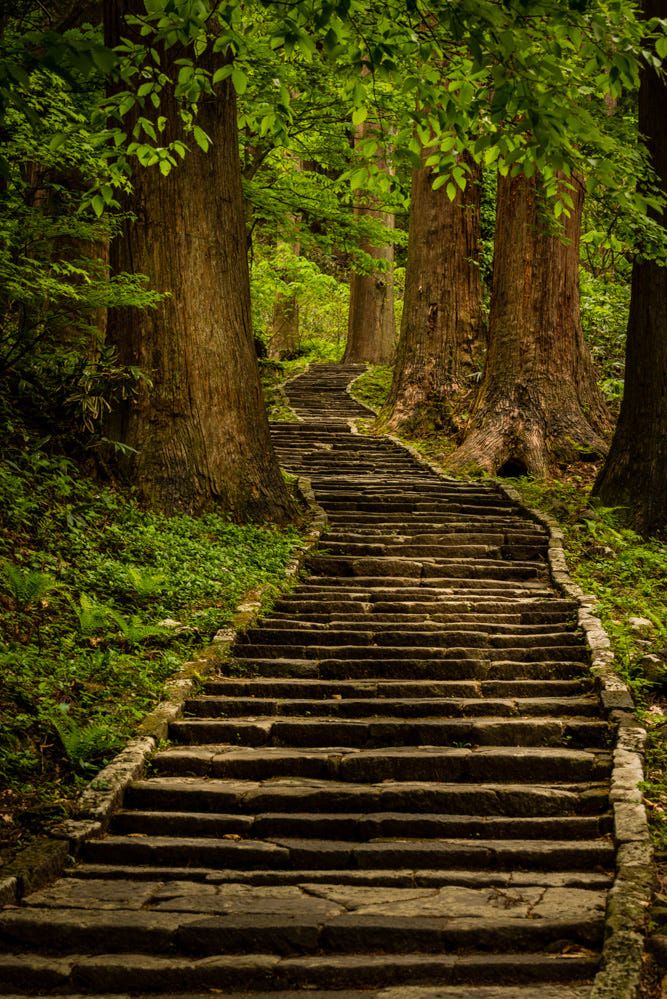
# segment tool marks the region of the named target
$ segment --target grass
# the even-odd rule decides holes
[[[258,525],[239,526],[212,512],[196,519],[182,515],[170,517],[145,511],[130,496],[115,492],[83,476],[79,468],[65,458],[49,456],[37,447],[5,454],[0,467],[0,767],[4,782],[0,795],[0,846],[67,814],[77,789],[120,748],[137,723],[161,697],[163,684],[179,665],[229,622],[243,594],[261,584],[279,584],[299,536],[296,530],[281,531]]]

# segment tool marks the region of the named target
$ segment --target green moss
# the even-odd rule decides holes
[[[392,380],[392,367],[387,365],[374,365],[355,380],[351,387],[351,392],[356,399],[377,413],[381,410],[388,397]]]

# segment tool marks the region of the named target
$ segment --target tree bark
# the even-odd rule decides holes
[[[558,464],[603,453],[606,411],[597,387],[590,353],[583,339],[579,303],[579,240],[584,194],[582,184],[575,179],[573,195],[574,206],[561,234],[549,233],[547,218],[542,215],[538,182],[522,176],[499,178],[492,295],[489,326],[489,344],[483,380],[461,447],[451,456],[454,467],[474,463],[491,473],[544,475]]]
[[[366,362],[374,364],[389,364],[393,356],[395,336],[393,278],[394,244],[378,246],[363,241],[360,248],[375,260],[386,262],[387,266],[382,269],[374,269],[368,274],[352,273],[350,279],[350,298],[348,318],[348,334],[343,361],[351,363]],[[394,216],[378,207],[377,200],[366,192],[358,192],[355,197],[354,214],[378,219],[389,229],[394,229]],[[365,123],[357,127],[357,141],[365,137],[374,127]],[[381,154],[377,164],[381,169],[385,168],[384,159]]]
[[[109,435],[135,450],[121,459],[122,469],[151,505],[168,512],[222,509],[238,520],[263,519],[286,521],[293,511],[271,444],[254,348],[250,316],[250,295],[234,91],[228,79],[215,96],[201,100],[198,123],[212,139],[207,155],[189,138],[186,159],[165,178],[154,168],[136,168],[128,208],[135,216],[111,246],[113,270],[148,274],[154,287],[169,294],[155,311],[111,310],[107,337],[118,347],[120,362],[144,369],[153,384],[141,383],[137,397],[127,400],[114,417]],[[106,0],[105,13],[109,43],[128,30],[119,14],[144,9],[141,0],[128,0],[123,5]],[[173,94],[164,92],[160,113],[167,117],[172,138],[178,131],[180,118]],[[183,52],[176,45],[164,53],[168,69]]]
[[[389,428],[420,432],[436,429],[451,433],[457,430],[462,400],[470,390],[469,379],[481,354],[483,327],[479,266],[480,216],[480,170],[473,167],[465,190],[450,201],[445,189],[432,190],[433,173],[429,168],[423,167],[413,173],[404,307],[392,385],[387,405]]]
[[[629,522],[643,535],[667,536],[667,267],[637,256],[633,266],[630,309],[626,348],[625,389],[618,422],[607,460],[592,490],[606,505],[624,507]],[[663,192],[667,197],[667,134],[664,125],[667,114],[667,86],[652,66],[642,70],[639,98],[639,131],[645,136],[654,170]],[[667,18],[667,0],[644,0],[644,16]],[[660,213],[650,213],[663,228],[667,228],[667,207]]]

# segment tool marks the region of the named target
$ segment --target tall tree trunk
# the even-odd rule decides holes
[[[169,293],[156,311],[113,310],[109,317],[108,338],[117,345],[121,362],[143,368],[153,382],[141,384],[137,398],[127,400],[115,417],[111,433],[135,451],[123,459],[124,469],[151,505],[167,511],[197,511],[218,507],[240,520],[266,518],[284,522],[291,514],[291,505],[270,441],[251,330],[249,282],[234,91],[228,79],[215,96],[201,100],[198,122],[211,139],[211,149],[205,155],[192,140],[185,161],[164,178],[156,168],[135,169],[132,196],[127,207],[136,215],[112,245],[112,268],[149,275],[153,286]],[[119,13],[143,10],[143,0],[127,0],[123,5],[106,0],[108,42],[128,33]],[[179,126],[178,110],[172,92],[164,94],[161,110],[173,137]],[[183,53],[176,45],[164,53],[168,68]]]
[[[351,273],[350,282],[350,298],[348,318],[348,335],[343,362],[367,362],[375,364],[386,364],[391,361],[394,349],[395,333],[393,278],[394,246],[390,244],[379,246],[364,241],[360,248],[375,260],[386,262],[384,269],[374,269],[368,274]],[[357,192],[355,197],[354,214],[378,219],[389,229],[394,229],[394,216],[378,207],[377,200],[366,192]],[[365,123],[357,127],[356,142],[369,135],[369,129],[375,130],[374,126]],[[387,166],[381,153],[377,163],[381,170]]]
[[[491,473],[544,475],[555,465],[586,455],[592,457],[604,452],[602,434],[607,413],[597,388],[590,354],[583,338],[580,316],[578,271],[580,231],[584,194],[582,184],[575,180],[573,196],[574,205],[561,237],[548,232],[548,220],[542,215],[538,184],[522,175],[499,179],[488,353],[482,385],[468,425],[463,445],[453,454],[452,464],[462,466],[473,462]]]
[[[633,266],[630,310],[626,349],[625,388],[619,419],[607,460],[592,490],[606,505],[626,507],[628,519],[639,532],[646,535],[667,535],[667,268],[637,256]],[[667,85],[651,66],[643,68],[639,96],[639,130],[646,138],[653,168],[663,191],[667,197]],[[644,16],[667,18],[667,0],[644,0]],[[660,213],[651,213],[663,228],[667,228],[667,207]]]
[[[473,168],[464,192],[459,191],[451,202],[444,188],[432,189],[433,174],[430,168],[423,167],[413,173],[404,307],[392,385],[387,405],[389,428],[413,431],[440,429],[450,433],[457,429],[462,399],[470,389],[468,380],[481,353],[483,329],[479,259],[480,225],[480,170]]]

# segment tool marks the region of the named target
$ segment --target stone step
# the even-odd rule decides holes
[[[307,716],[282,717],[276,716],[254,720],[198,718],[183,719],[172,722],[169,727],[169,738],[181,744],[194,745],[220,743],[248,747],[313,747],[342,746],[358,748],[421,746],[445,747],[453,745],[478,746],[550,746],[597,747],[609,745],[610,729],[606,722],[585,718],[562,719],[550,716],[523,718],[492,717],[433,719],[403,719],[378,716],[362,719],[336,718],[315,718]]]
[[[546,571],[542,562],[507,562],[500,559],[482,559],[448,558],[413,560],[406,558],[375,558],[364,556],[352,557],[312,555],[306,559],[305,566],[316,578],[333,576],[344,579],[351,577],[390,577],[394,579],[470,579],[520,581],[537,579]]]
[[[372,602],[389,601],[396,603],[442,601],[449,607],[481,605],[482,611],[487,610],[495,603],[500,607],[529,608],[555,600],[546,580],[515,583],[511,581],[462,579],[455,586],[451,581],[428,576],[418,579],[414,577],[319,577],[309,576],[307,581],[298,583],[293,592],[311,599],[321,596],[339,600],[349,593],[348,599],[366,599]]]
[[[480,697],[464,699],[438,698],[406,698],[395,699],[371,697],[365,698],[348,697],[335,699],[281,698],[239,697],[205,695],[187,700],[183,706],[186,717],[254,719],[281,716],[365,718],[433,718],[439,717],[474,718],[481,716],[537,718],[542,717],[598,717],[599,703],[596,697],[549,697],[500,700]]]
[[[437,502],[403,501],[388,501],[379,498],[365,500],[361,499],[355,504],[351,504],[347,501],[324,500],[321,504],[325,510],[333,515],[340,514],[333,522],[363,524],[364,515],[375,515],[380,520],[387,522],[393,518],[401,520],[407,519],[406,514],[417,517],[437,517],[443,506]],[[447,502],[447,511],[461,516],[478,515],[482,509],[492,517],[507,517],[508,507],[497,505],[487,505],[477,502]]]
[[[500,546],[504,544],[536,544],[548,540],[543,531],[529,531],[520,529],[515,526],[504,531],[492,530],[485,521],[479,527],[477,531],[471,532],[468,524],[461,522],[455,530],[452,525],[437,532],[417,531],[410,525],[406,525],[406,531],[381,529],[374,533],[370,542],[368,532],[339,529],[328,529],[321,535],[320,544],[324,547],[331,545],[401,544],[405,543],[429,545],[456,544],[480,544]]]
[[[124,810],[115,815],[111,828],[113,833],[121,835],[144,835],[179,837],[223,837],[249,839],[271,839],[277,837],[289,837],[367,842],[382,838],[411,838],[508,839],[571,840],[596,839],[613,831],[611,815],[563,817],[493,817],[470,815],[425,815],[418,813],[295,813],[262,813],[252,815],[181,811]]]
[[[357,870],[216,870],[209,867],[184,866],[134,865],[129,873],[119,864],[79,863],[75,869],[76,880],[127,881],[130,876],[133,883],[152,882],[166,883],[183,881],[223,885],[235,885],[241,883],[247,885],[270,886],[335,884],[379,888],[437,888],[457,886],[477,889],[534,887],[579,888],[607,891],[613,883],[612,872],[592,871],[533,871],[527,872],[489,869],[485,870],[383,870],[379,869]]]
[[[468,595],[455,598],[450,594],[429,595],[423,591],[408,596],[402,601],[392,600],[388,594],[352,591],[347,599],[343,599],[337,589],[324,602],[320,593],[312,593],[308,587],[298,586],[291,595],[277,600],[273,606],[272,613],[289,614],[300,617],[304,614],[319,613],[327,617],[334,614],[383,616],[402,621],[404,615],[418,615],[436,621],[441,618],[448,621],[476,621],[519,622],[526,624],[566,620],[572,623],[576,620],[574,609],[565,602],[555,602],[548,604],[538,598],[518,597],[476,597],[473,605]]]
[[[256,748],[211,745],[166,749],[153,756],[152,766],[156,774],[218,777],[247,780],[286,777],[342,780],[351,782],[391,780],[408,781],[494,781],[503,782],[520,780],[529,772],[533,781],[596,781],[608,778],[611,766],[609,754],[604,751],[547,747],[490,747],[466,748],[404,746],[378,749],[357,749],[349,747],[305,748],[260,747]]]
[[[333,454],[331,462],[331,473],[329,477],[315,477],[314,484],[328,495],[347,498],[353,500],[375,490],[380,491],[383,495],[396,494],[400,496],[451,498],[458,499],[465,498],[469,500],[479,497],[485,503],[507,503],[508,499],[497,487],[463,482],[439,476],[425,468],[417,466],[419,469],[407,482],[404,476],[393,475],[385,470],[381,470],[382,474],[381,482],[364,474],[354,474],[344,477],[344,482],[337,474],[337,454]],[[381,460],[397,452],[389,450],[379,451],[370,452],[379,456]],[[369,454],[368,449],[363,449],[358,453]],[[344,449],[344,445],[339,445],[339,449]],[[326,458],[326,447],[323,452]]]
[[[499,889],[472,889],[459,886],[413,889],[331,885],[293,886],[203,885],[199,882],[160,883],[62,879],[48,888],[34,893],[29,905],[0,914],[0,947],[5,951],[42,940],[42,953],[70,954],[76,946],[89,954],[137,953],[201,955],[242,954],[253,948],[279,955],[329,953],[444,953],[462,950],[486,950],[499,943],[523,951],[541,950],[565,940],[574,945],[596,948],[602,941],[606,893],[590,889],[528,887]]]
[[[352,544],[348,542],[339,544],[332,541],[327,541],[322,553],[331,556],[355,558],[362,557],[372,557],[430,559],[438,560],[455,558],[468,560],[477,558],[526,561],[544,558],[547,550],[546,542],[534,544],[506,543],[494,544],[482,540],[478,543],[462,544],[458,542],[433,544],[391,543],[366,543]]]
[[[392,986],[354,990],[344,987],[346,991],[328,989],[324,991],[307,985],[309,999],[367,999],[588,999],[590,992],[590,984],[579,986],[559,984],[541,983],[525,987],[519,986],[472,986],[466,985],[444,986]],[[250,992],[245,989],[241,992],[225,990],[224,995],[229,999],[302,999],[303,993],[300,988],[296,991],[283,989],[259,992],[254,989]],[[211,999],[211,989],[204,992],[164,992],[160,988],[160,994],[166,999]],[[97,999],[131,999],[127,994],[96,992]],[[42,959],[39,968],[31,967],[31,971],[37,971],[39,977],[42,968],[47,975],[51,970],[48,959]],[[71,999],[90,999],[91,992],[85,994],[71,995]],[[159,967],[173,969],[174,962],[168,960]],[[141,994],[154,994],[147,991],[148,987],[144,981]],[[0,995],[6,993],[0,983]],[[197,962],[193,962],[192,968],[197,967]],[[31,995],[39,994],[31,991]]]
[[[359,531],[378,531],[384,533],[389,527],[393,530],[422,530],[432,532],[448,527],[452,523],[461,524],[468,530],[477,525],[483,525],[484,529],[499,530],[508,530],[521,523],[518,512],[507,511],[501,512],[495,511],[492,517],[473,509],[468,508],[463,511],[460,504],[456,509],[450,508],[446,511],[440,510],[426,514],[422,512],[414,512],[409,516],[402,512],[387,510],[383,513],[371,511],[355,511],[351,513],[333,510],[327,510],[327,519],[330,526],[337,529],[353,529]]]
[[[314,487],[318,501],[325,509],[368,512],[402,512],[418,514],[436,512],[443,508],[461,511],[462,505],[474,509],[478,512],[482,510],[503,514],[512,504],[504,504],[499,497],[482,494],[475,494],[462,495],[451,490],[419,488],[418,483],[413,490],[397,489],[393,490],[377,485],[362,489],[351,489],[348,494],[323,488],[315,483]]]
[[[528,628],[523,634],[511,628],[506,632],[489,626],[485,629],[446,627],[436,625],[403,627],[375,627],[371,624],[350,629],[329,627],[303,627],[292,622],[292,627],[275,627],[267,619],[258,626],[250,628],[238,637],[235,647],[243,651],[247,646],[270,645],[277,643],[277,647],[315,645],[341,648],[355,646],[371,646],[415,649],[420,647],[435,648],[513,649],[539,647],[581,647],[582,636],[570,629],[546,630]]]
[[[135,864],[170,864],[266,870],[292,868],[330,870],[366,868],[386,869],[447,868],[465,866],[477,869],[516,866],[533,870],[556,871],[577,869],[609,871],[613,867],[614,855],[613,844],[606,838],[579,842],[567,840],[397,839],[363,843],[344,841],[278,837],[274,840],[225,839],[204,837],[134,836],[108,835],[103,839],[86,842],[82,850],[82,858],[86,861],[121,864],[129,868]],[[0,917],[0,947],[3,941],[4,918]]]
[[[590,699],[579,696],[592,689],[592,680],[590,676],[585,675],[576,679],[555,679],[535,680],[531,679],[467,680],[354,680],[350,679],[330,680],[225,677],[217,677],[206,680],[202,685],[202,697],[188,701],[188,706],[200,700],[205,703],[208,696],[249,698],[312,699],[380,699],[417,701],[422,699],[444,701],[448,699],[466,699],[477,704],[488,698],[504,700],[518,698],[532,700],[578,698],[588,704]]]
[[[420,658],[371,657],[364,659],[325,659],[288,657],[287,652],[295,653],[295,649],[288,649],[283,658],[236,657],[232,667],[236,676],[287,678],[308,678],[324,680],[371,679],[390,680],[397,676],[409,679],[428,681],[445,681],[449,679],[486,681],[493,680],[551,680],[590,679],[589,666],[584,662],[566,658],[545,660],[541,662],[513,659],[449,658],[445,656],[435,659],[425,652]]]
[[[470,635],[464,636],[465,643],[434,645],[432,634],[424,644],[411,646],[396,644],[398,636],[381,636],[386,638],[392,637],[392,642],[371,645],[351,644],[340,645],[324,641],[326,634],[313,635],[313,644],[303,641],[307,636],[301,635],[301,644],[279,643],[271,639],[265,643],[240,640],[237,644],[237,662],[252,659],[282,659],[315,660],[321,663],[330,660],[374,660],[387,664],[393,661],[415,661],[439,663],[450,662],[452,672],[456,663],[467,664],[475,663],[486,664],[508,661],[519,663],[542,663],[562,661],[588,663],[588,651],[572,636],[568,636],[561,644],[499,643],[495,647],[470,644]]]
[[[498,635],[536,636],[558,632],[571,631],[574,623],[563,615],[553,614],[550,621],[522,622],[519,615],[489,615],[457,613],[410,614],[406,612],[400,615],[377,613],[370,608],[364,612],[317,612],[303,611],[298,614],[299,628],[316,633],[320,631],[350,631],[385,632],[394,630],[413,633],[428,632],[451,632],[456,631]],[[296,613],[274,609],[261,622],[261,628],[294,630]]]
[[[429,816],[469,814],[493,817],[553,818],[603,815],[609,807],[606,784],[589,782],[541,784],[503,783],[474,783],[442,781],[359,783],[332,780],[278,779],[242,781],[173,777],[154,777],[133,782],[126,791],[124,801],[126,807],[152,811],[188,809],[197,812],[248,814],[263,812],[324,812],[328,814],[355,812],[404,812]]]
[[[308,585],[308,593],[339,597],[347,592],[366,592],[402,598],[416,596],[424,600],[435,599],[457,592],[461,600],[476,599],[480,593],[486,599],[493,597],[526,599],[531,597],[535,599],[546,598],[550,595],[545,578],[524,579],[519,585],[515,579],[486,578],[471,576],[452,577],[432,575],[430,566],[425,566],[429,573],[420,577],[412,576],[405,577],[397,576],[313,576]]]

